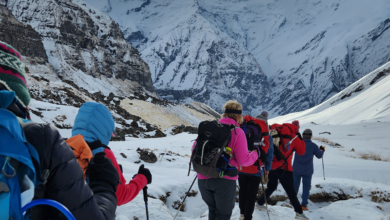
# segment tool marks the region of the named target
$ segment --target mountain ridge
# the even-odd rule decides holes
[[[390,60],[389,52],[385,50],[390,44],[386,40],[390,32],[387,26],[389,5],[383,0],[377,0],[373,5],[364,0],[330,1],[315,1],[311,0],[297,1],[280,0],[276,1],[266,0],[226,1],[218,0],[214,1],[196,0],[184,2],[180,1],[150,1],[136,0],[130,1],[108,0],[84,0],[99,8],[109,4],[111,8],[109,15],[118,22],[125,36],[140,52],[142,57],[155,68],[151,68],[153,82],[160,96],[182,102],[194,100],[205,101],[220,112],[221,104],[229,99],[236,99],[242,102],[247,113],[254,114],[263,109],[269,110],[273,116],[304,110],[323,102],[379,66]],[[201,33],[206,34],[208,40],[218,43],[219,38],[224,40],[223,51],[234,51],[236,47],[253,59],[249,64],[256,66],[267,76],[261,84],[261,89],[247,86],[251,83],[224,84],[228,90],[221,90],[227,95],[219,95],[216,101],[200,95],[202,91],[197,83],[191,88],[179,79],[184,75],[198,71],[204,72],[202,66],[209,65],[209,60],[219,59],[219,53],[208,53],[212,43],[200,46]],[[230,76],[220,72],[221,78],[214,78],[212,74],[219,74],[218,69],[214,68],[211,72],[203,75],[214,83],[230,80]],[[196,65],[181,54],[199,54],[210,59],[199,59]],[[171,59],[166,68],[157,67],[164,63],[156,53],[163,54]],[[190,43],[174,50],[166,46],[178,44],[185,41]],[[207,93],[214,94],[218,87],[207,86]],[[232,62],[240,62],[240,56],[230,56]],[[231,91],[235,90],[249,94],[239,95]],[[227,63],[217,63],[218,67],[225,68]],[[169,77],[161,84],[161,76]],[[186,93],[182,92],[184,87],[189,88]],[[174,84],[167,84],[166,80],[172,81]],[[369,37],[371,31],[377,32]],[[241,76],[252,74],[244,72]],[[254,97],[262,101],[253,101]],[[247,65],[240,65],[241,70]]]

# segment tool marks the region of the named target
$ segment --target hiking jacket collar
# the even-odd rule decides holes
[[[230,124],[238,126],[240,125],[233,119],[226,117],[221,119],[218,121],[224,124]]]

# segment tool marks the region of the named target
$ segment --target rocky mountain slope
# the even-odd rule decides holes
[[[153,83],[159,96],[167,99],[188,102],[195,100],[205,103],[220,111],[226,100],[233,99],[239,100],[252,109],[256,106],[262,106],[264,100],[268,100],[268,89],[266,77],[254,56],[242,45],[214,24],[209,21],[206,15],[211,14],[193,1],[172,1],[168,0],[156,1],[87,1],[88,3],[101,9],[107,13],[120,24],[127,40],[137,47],[145,61],[149,64],[152,73]]]
[[[116,123],[116,139],[124,140],[125,136],[136,137],[165,137],[164,130],[174,125],[184,125],[197,126],[200,121],[214,119],[220,115],[206,105],[195,103],[186,106],[158,99],[152,92],[154,87],[142,87],[138,82],[131,79],[114,79],[114,75],[109,79],[102,76],[90,76],[86,73],[79,71],[77,76],[73,75],[69,72],[63,74],[63,69],[56,69],[55,64],[67,65],[72,65],[81,59],[71,58],[62,61],[63,57],[56,57],[56,52],[47,48],[47,36],[39,33],[30,25],[17,20],[8,8],[4,5],[0,5],[0,39],[12,45],[23,55],[23,60],[26,65],[27,79],[32,100],[30,108],[32,112],[34,121],[51,123],[61,130],[67,131],[66,137],[70,137],[70,131],[79,107],[85,102],[89,101],[100,102],[107,106],[113,115]],[[136,64],[138,62],[147,66],[138,55],[131,58],[136,63],[121,63],[129,72],[125,73],[142,81],[142,77],[137,75],[137,71],[146,76],[147,72],[142,72]],[[149,117],[141,110],[146,106],[152,109],[159,109],[165,113],[160,113],[158,118]],[[121,40],[123,51],[137,51],[125,41]],[[58,40],[56,48],[70,48],[71,46],[64,45],[65,41]],[[82,51],[79,47],[84,38],[77,38],[72,48],[78,48]],[[96,66],[103,68],[112,68],[106,66],[96,58]],[[88,84],[79,83],[77,77],[82,77]],[[100,52],[107,53],[106,49],[102,48]],[[47,30],[54,27],[42,26]],[[97,45],[93,51],[100,51]],[[95,69],[93,73],[98,75],[99,71]],[[53,64],[54,59],[61,61]],[[40,23],[34,27],[39,27],[44,21]],[[17,5],[14,10],[20,10]],[[133,108],[139,105],[141,109]],[[35,9],[40,10],[41,5]],[[122,85],[130,89],[126,90]],[[132,103],[136,101],[137,105]]]
[[[102,92],[102,94],[107,95],[111,92],[117,95],[128,95],[135,91],[143,91],[154,92],[148,65],[142,59],[139,55],[138,51],[134,48],[124,39],[123,35],[116,22],[106,15],[98,10],[91,8],[81,1],[61,0],[30,1],[24,0],[12,0],[8,1],[2,0],[0,4],[6,6],[19,21],[25,24],[29,24],[40,35],[46,54],[46,59],[61,80],[74,82],[74,84],[91,92]],[[34,57],[35,54],[25,54],[30,57]]]
[[[268,109],[274,116],[309,108],[323,102],[379,66],[390,60],[389,41],[389,14],[390,6],[386,0],[367,1],[363,0],[329,1],[313,0],[294,1],[286,0],[267,0],[263,1],[253,0],[192,0],[188,1],[172,0],[133,0],[129,1],[115,0],[83,0],[102,10],[118,22],[126,39],[136,47],[151,68],[152,78],[158,94],[162,97],[182,101],[199,100],[207,103],[216,109],[220,109],[222,103],[228,99],[236,99],[244,103],[246,109],[254,115],[261,109]]]

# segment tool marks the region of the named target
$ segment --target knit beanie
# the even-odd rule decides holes
[[[269,114],[268,111],[263,111],[258,115],[257,114],[256,118],[264,121],[267,122]]]
[[[7,89],[15,92],[18,99],[21,104],[27,107],[30,102],[31,97],[28,90],[25,72],[25,65],[22,63],[20,54],[11,46],[4,42],[0,41],[0,84],[3,84]]]
[[[297,126],[298,130],[300,128],[299,121],[298,120],[294,120],[293,122],[292,120],[292,124],[296,126]]]
[[[310,129],[305,129],[302,136],[303,136],[303,139],[311,139],[312,137],[312,130]]]

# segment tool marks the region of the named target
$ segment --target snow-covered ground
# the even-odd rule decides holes
[[[350,132],[345,129],[327,126],[305,124],[301,127],[312,127],[315,132],[327,130],[332,132],[331,141],[340,141],[344,148],[333,148],[328,145],[315,142],[326,146],[326,153],[324,157],[326,180],[323,179],[322,166],[321,160],[314,160],[315,173],[313,177],[311,194],[323,192],[333,194],[342,192],[356,198],[332,203],[310,203],[307,215],[311,219],[342,220],[346,219],[361,220],[388,219],[390,215],[390,203],[378,203],[372,202],[371,192],[377,191],[383,192],[388,199],[390,195],[390,162],[385,162],[357,159],[350,157],[348,152],[351,147],[362,150],[372,149],[373,145],[368,145],[364,142],[356,141],[365,129],[362,125],[353,130],[357,136],[347,136]],[[111,142],[109,146],[114,151],[119,163],[123,165],[125,178],[129,181],[138,170],[139,165],[143,163],[153,173],[153,183],[149,185],[148,194],[157,199],[149,198],[149,207],[150,219],[172,219],[176,212],[171,206],[182,197],[188,189],[194,178],[194,171],[187,177],[190,148],[197,135],[184,134],[179,135],[156,139],[143,139],[129,138],[124,142]],[[187,197],[185,212],[180,212],[177,219],[206,219],[207,213],[207,208],[199,193],[194,197]],[[132,220],[135,215],[139,219],[146,219],[142,192],[133,201],[117,208],[117,220]],[[274,206],[270,206],[272,220],[282,220],[294,219],[295,215],[293,209],[282,206],[283,201]],[[150,148],[158,157],[158,162],[151,164],[143,162],[136,164],[140,157],[136,152],[136,148]],[[254,219],[267,219],[266,212],[254,211]],[[231,219],[238,219],[239,215],[238,203],[237,202]],[[157,198],[161,196],[166,196],[167,192],[171,192],[165,204]],[[284,191],[280,185],[276,194],[284,194]],[[197,182],[192,189],[198,191]],[[123,158],[119,153],[124,153],[128,158]],[[314,186],[319,184],[323,189]],[[377,206],[382,207],[384,211],[380,210]],[[376,129],[372,127],[373,134]],[[383,140],[388,142],[389,138]],[[162,153],[167,155],[160,155]]]

